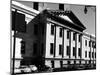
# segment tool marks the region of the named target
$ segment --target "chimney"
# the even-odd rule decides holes
[[[39,3],[37,2],[33,2],[33,9],[38,10],[39,8]]]
[[[64,4],[59,4],[59,10],[65,11],[64,10]]]

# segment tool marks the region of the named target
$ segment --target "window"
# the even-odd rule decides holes
[[[92,46],[94,49],[94,42],[92,42]]]
[[[85,40],[85,46],[87,46],[87,40]]]
[[[80,65],[82,61],[80,59],[79,63]]]
[[[54,25],[51,25],[51,35],[54,35]]]
[[[33,55],[36,55],[37,53],[37,47],[38,49],[37,43],[34,43],[33,46]]]
[[[25,41],[21,41],[21,54],[25,54],[25,45],[26,45]]]
[[[91,52],[89,52],[89,58],[91,58]]]
[[[74,60],[74,64],[76,64],[76,60]]]
[[[96,48],[96,43],[94,42],[92,42],[92,47],[95,48]]]
[[[59,55],[63,54],[62,53],[62,45],[59,45]]]
[[[34,24],[34,35],[37,35],[38,33],[38,25],[36,24]]]
[[[54,50],[54,44],[52,42],[50,45],[50,54],[53,54]]]
[[[69,39],[70,33],[71,32],[67,31],[67,39]]]
[[[64,10],[64,4],[59,4],[59,10]]]
[[[60,28],[60,37],[62,37],[62,28]]]
[[[95,53],[95,59],[96,57],[96,51]]]
[[[14,19],[15,17],[15,11],[12,11],[12,30],[16,30],[15,29],[19,32],[21,32],[25,33],[26,31],[26,26],[27,24],[25,20],[25,14],[24,14],[17,12],[16,13],[16,20]],[[14,24],[16,21],[16,25]]]
[[[78,48],[78,56],[82,57],[81,56],[81,50],[82,49]]]
[[[60,66],[63,67],[63,61],[60,61]]]
[[[87,51],[85,51],[85,57],[87,57]]]
[[[68,61],[68,64],[70,64],[70,61]]]
[[[89,60],[89,64],[91,64],[91,60]]]
[[[79,35],[79,43],[81,40],[81,35]]]
[[[67,55],[70,55],[70,50],[68,45],[67,48]]]
[[[51,63],[53,69],[54,67],[54,61],[52,59]]]
[[[76,50],[74,46],[73,49],[73,56],[76,56]]]
[[[25,60],[21,60],[20,65],[26,65],[26,61]]]
[[[75,40],[75,37],[76,33],[73,33],[73,40]]]
[[[33,6],[34,4],[33,9],[39,10],[38,9],[38,2],[34,2]]]
[[[89,47],[91,47],[91,41],[89,41]]]
[[[94,53],[92,51],[92,58],[94,58]]]

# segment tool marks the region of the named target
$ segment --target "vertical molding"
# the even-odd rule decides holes
[[[69,30],[69,36],[70,34],[69,41],[69,47],[70,45],[69,50],[70,48],[69,58],[71,58],[71,30]]]
[[[55,27],[54,32],[54,58],[55,56],[56,52],[55,54],[56,50],[56,25],[54,23],[54,29]]]
[[[77,32],[73,32],[75,33],[75,57],[74,64],[76,64],[77,54]]]
[[[76,41],[78,41],[77,37],[77,33],[75,33],[75,51],[76,49],[75,60],[77,57],[78,52],[77,54],[78,50],[77,52],[77,46],[78,42]]]
[[[63,33],[62,44],[62,59],[64,56],[64,27],[63,29]]]

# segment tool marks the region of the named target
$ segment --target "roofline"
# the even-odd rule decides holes
[[[79,26],[78,24],[74,23],[73,24],[84,29],[85,31],[86,28],[80,21],[74,14],[71,10],[65,10],[67,11],[59,10],[54,10],[44,9],[47,10],[49,12],[50,10],[51,13],[55,13],[55,12],[60,15],[61,13],[69,17],[67,14],[72,13],[76,19],[80,22],[83,27]],[[69,22],[71,23],[70,20]],[[58,15],[58,17],[59,17],[59,16]],[[60,16],[60,18],[61,18],[61,17]],[[63,19],[63,18],[62,17],[62,19]],[[64,20],[65,20],[65,19],[64,18]],[[68,20],[67,19],[67,21],[68,21]]]
[[[47,17],[52,18],[51,16],[52,16],[54,17],[62,20],[65,21],[64,23],[66,22],[70,24],[74,24],[73,25],[75,27],[81,28],[79,31],[82,31],[86,29],[74,23],[69,22],[69,21],[62,18],[58,16],[56,16],[56,15],[49,12],[47,11],[49,10],[45,10],[41,12],[41,14],[45,14],[46,15],[47,13]],[[48,16],[49,14],[50,16]],[[69,26],[70,27],[72,25]],[[65,25],[66,24],[64,24],[64,25]],[[81,30],[81,29],[82,29],[83,30]]]
[[[81,32],[73,28],[68,27],[60,23],[55,21],[48,18],[47,17],[47,21],[51,22],[64,27],[71,30],[79,33],[85,35],[85,36],[90,37],[94,39],[95,39],[97,38],[93,36],[90,34],[91,35],[84,33],[86,32]]]
[[[12,1],[11,8],[13,9],[17,9],[17,10],[30,15],[33,16],[35,16],[40,13],[39,11],[35,10],[23,5],[23,4],[20,3],[15,1]]]

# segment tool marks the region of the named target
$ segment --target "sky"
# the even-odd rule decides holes
[[[95,26],[96,28],[95,21],[95,8],[93,7],[90,8],[89,6],[87,9],[88,10],[86,15],[84,12],[84,6],[77,6],[73,5],[72,4],[71,9],[74,13],[79,19],[87,29],[83,32],[86,32],[90,34],[95,35]]]
[[[73,11],[73,12],[83,24],[86,28],[87,29],[83,31],[92,35],[95,35],[95,26],[96,28],[95,21],[95,15],[96,11],[95,13],[95,7],[87,7],[87,11],[88,10],[86,15],[84,12],[84,10],[85,6],[83,5],[77,5],[65,4],[65,9],[69,9],[69,10]],[[51,9],[57,9],[58,8],[56,3],[46,3],[46,7],[49,7]],[[19,1],[21,3],[27,6],[32,8],[33,7],[33,3],[28,1],[29,2],[21,1],[23,2]]]

